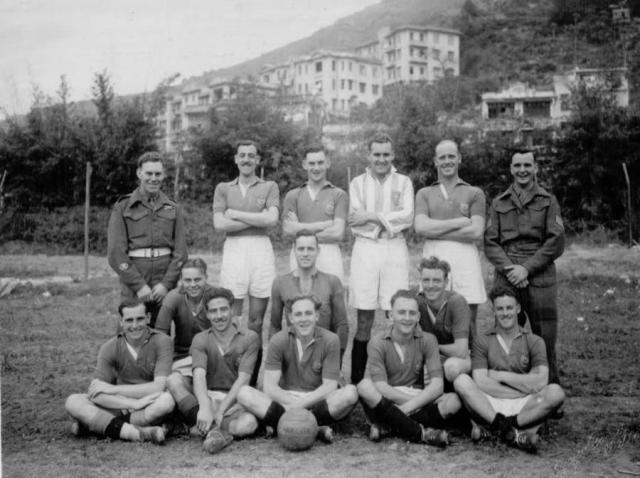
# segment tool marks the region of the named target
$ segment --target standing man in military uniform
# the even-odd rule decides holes
[[[496,269],[494,287],[508,287],[514,290],[525,314],[520,314],[518,321],[523,326],[528,316],[533,333],[542,337],[545,343],[549,365],[549,383],[559,383],[555,349],[557,334],[557,290],[555,261],[564,251],[564,228],[557,199],[537,184],[537,167],[533,153],[514,153],[510,168],[514,181],[507,190],[493,200],[485,233],[485,253]]]
[[[137,297],[146,303],[150,316],[151,327],[153,327],[161,304],[168,291],[175,287],[180,273],[180,269],[187,256],[183,212],[179,205],[169,198],[160,190],[165,174],[161,154],[154,152],[146,152],[139,158],[136,172],[140,185],[134,192],[119,199],[111,214],[108,227],[108,260],[110,265],[119,276],[122,287],[122,298]]]

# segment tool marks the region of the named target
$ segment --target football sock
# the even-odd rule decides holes
[[[313,406],[310,411],[312,412],[316,419],[318,425],[321,426],[332,424],[334,420],[330,413],[328,408],[328,404],[326,400],[322,400],[322,401]]]
[[[126,423],[122,419],[118,417],[114,417],[108,424],[104,432],[104,436],[114,439],[121,439],[121,430]]]
[[[440,429],[444,428],[446,424],[446,420],[442,416],[437,403],[433,402],[413,413],[410,416],[410,418],[426,427],[430,427]]]
[[[367,360],[367,347],[368,341],[361,341],[354,338],[351,359],[351,383],[355,385],[363,379]]]
[[[285,408],[277,402],[272,401],[263,419],[266,425],[272,427],[276,432],[278,423],[281,417],[285,412]]]
[[[399,409],[394,403],[383,397],[380,401],[371,411],[377,422],[388,428],[399,437],[412,442],[420,442],[422,439],[422,428],[419,423],[410,418]]]
[[[190,427],[194,426],[197,421],[197,415],[199,408],[197,400],[195,396],[190,394],[184,398],[177,403],[178,410],[184,418],[186,424]]]

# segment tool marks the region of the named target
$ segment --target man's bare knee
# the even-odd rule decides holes
[[[359,397],[363,399],[366,404],[371,407],[375,406],[376,403],[379,396],[379,393],[371,380],[365,377],[362,381],[357,384],[357,390]]]
[[[250,413],[246,412],[247,413],[242,413],[239,417],[231,421],[229,425],[229,431],[233,436],[238,437],[242,437],[252,435],[257,430],[258,424],[256,417]]]
[[[557,384],[550,384],[545,387],[544,394],[545,401],[547,401],[549,405],[554,408],[559,407],[564,401],[566,396],[562,388]]]
[[[475,384],[472,378],[467,374],[459,374],[453,382],[454,390],[460,395],[467,395],[471,393],[475,390]]]
[[[157,408],[158,412],[163,415],[168,414],[174,410],[175,404],[172,394],[168,392],[164,392],[154,401],[153,405]]]
[[[68,413],[72,415],[76,413],[84,407],[91,404],[86,395],[84,394],[72,394],[66,399],[65,404],[65,408]]]
[[[461,408],[462,404],[458,396],[454,393],[446,393],[438,403],[438,409],[442,417],[446,418],[458,412]]]
[[[166,386],[169,391],[173,391],[180,390],[186,388],[185,379],[183,375],[179,372],[172,372],[168,377],[166,382]]]

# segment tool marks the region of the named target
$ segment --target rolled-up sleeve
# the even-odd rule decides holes
[[[381,212],[377,214],[380,221],[391,235],[395,235],[412,226],[414,215],[414,191],[412,183],[409,177],[405,176],[401,176],[402,180],[401,199],[399,207],[392,207],[393,210],[389,212]]]

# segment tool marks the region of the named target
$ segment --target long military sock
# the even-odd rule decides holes
[[[122,428],[126,425],[125,421],[118,417],[114,417],[107,425],[104,431],[104,436],[114,439],[121,439],[121,432]],[[126,439],[126,437],[122,437]]]
[[[310,410],[314,415],[319,426],[329,425],[335,421],[331,415],[328,408],[328,404],[326,400],[322,400],[322,401],[313,406]]]
[[[354,338],[351,357],[351,381],[354,385],[358,383],[363,379],[367,360],[367,347],[368,341],[361,341]]]

